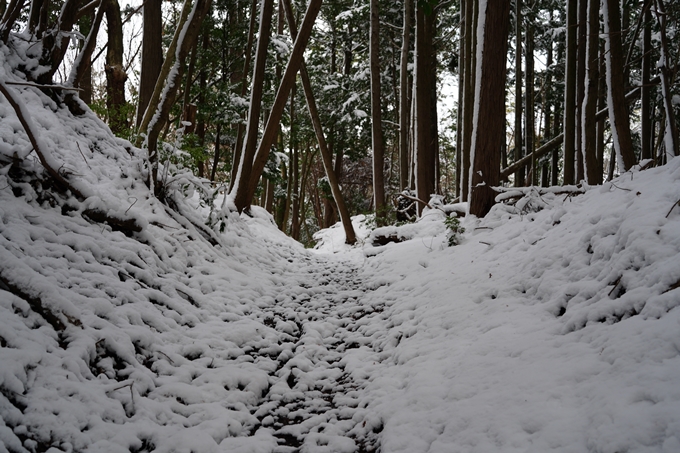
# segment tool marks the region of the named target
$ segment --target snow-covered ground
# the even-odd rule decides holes
[[[266,213],[254,208],[252,219],[229,212],[229,203],[212,210],[196,203],[190,176],[178,173],[168,179],[169,208],[150,196],[144,182],[144,153],[117,139],[90,112],[78,119],[34,88],[13,86],[53,158],[90,198],[79,201],[48,181],[11,106],[0,96],[0,452],[392,452],[680,452],[680,205],[680,158],[661,168],[633,172],[579,195],[530,192],[513,205],[498,204],[485,219],[464,218],[461,245],[448,247],[443,212],[429,210],[419,223],[369,232],[361,222],[362,245],[345,247],[340,226],[321,232],[319,249],[310,252],[277,231]],[[92,207],[141,227],[139,233],[88,216]],[[373,238],[380,234],[402,238],[403,242],[373,247]],[[0,65],[0,78],[15,78]],[[199,193],[211,190],[197,181]]]

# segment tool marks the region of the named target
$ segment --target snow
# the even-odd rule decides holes
[[[144,183],[143,151],[115,137],[91,112],[77,118],[32,87],[12,88],[57,166],[64,166],[91,197],[80,201],[50,185],[11,106],[0,97],[0,452],[349,452],[660,452],[680,452],[680,158],[658,168],[631,171],[602,186],[509,191],[484,219],[461,218],[464,231],[460,245],[447,247],[446,212],[464,211],[464,204],[431,209],[417,223],[372,230],[364,215],[353,218],[360,246],[346,246],[340,224],[318,233],[318,249],[308,250],[278,231],[266,211],[253,207],[250,217],[236,214],[228,198],[179,169],[168,167],[168,207],[151,196]],[[87,218],[88,206],[137,222],[142,232],[133,232]],[[374,237],[395,234],[402,242],[373,247]],[[0,50],[2,78],[9,78],[7,49]]]

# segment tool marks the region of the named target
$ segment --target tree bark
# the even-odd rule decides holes
[[[408,136],[410,119],[410,106],[408,94],[408,84],[409,80],[408,67],[410,44],[410,33],[412,18],[412,0],[404,0],[404,14],[402,33],[402,38],[400,58],[400,79],[399,102],[399,137],[400,189],[404,190],[408,188],[409,159],[409,140]]]
[[[321,6],[322,0],[311,0],[309,4],[299,32],[294,44],[286,69],[280,84],[261,140],[256,153],[255,158],[252,162],[252,171],[247,179],[245,173],[240,175],[234,189],[234,201],[239,213],[247,208],[252,200],[261,175],[269,156],[269,152],[272,145],[290,92],[303,59],[303,54],[312,31],[313,26]],[[241,168],[245,167],[248,156],[244,152]]]
[[[625,86],[623,62],[623,54],[621,38],[621,24],[619,6],[619,0],[602,0],[602,10],[604,18],[607,85],[609,116],[612,132],[613,145],[617,155],[618,164],[621,171],[628,171],[636,162],[630,131],[629,116],[624,92]]]
[[[183,65],[189,52],[197,39],[201,24],[210,7],[211,0],[197,0],[192,9],[190,0],[185,0],[181,18],[172,42],[148,107],[140,126],[140,131],[146,131],[149,160],[151,166],[149,176],[149,185],[154,187],[155,195],[161,195],[161,187],[156,185],[158,164],[157,145],[158,138],[163,127],[167,121],[168,114],[174,102],[177,91],[181,82]],[[142,136],[137,138],[137,146],[141,145]]]
[[[577,14],[578,10],[577,0],[567,0],[567,17],[565,75],[564,126],[563,130],[564,138],[564,173],[563,184],[570,185],[575,183],[575,170],[574,165],[576,148],[575,144],[576,136],[576,92],[577,70]]]
[[[434,122],[432,104],[436,99],[431,92],[437,88],[432,86],[431,73],[434,69],[433,58],[433,44],[435,29],[435,11],[427,13],[421,5],[416,12],[416,32],[415,45],[416,49],[415,64],[414,90],[415,104],[415,147],[414,152],[416,193],[418,198],[425,201],[429,200],[431,195],[435,192],[435,162],[436,154],[435,149],[436,141],[432,126]],[[417,213],[421,213],[423,206],[419,204]]]
[[[455,184],[455,196],[459,201],[461,197],[461,193],[463,157],[463,113],[465,86],[465,42],[467,38],[465,35],[465,24],[466,10],[469,6],[470,0],[460,0],[459,47],[458,76],[458,99],[456,129],[456,161]]]
[[[251,85],[250,103],[242,150],[234,151],[240,153],[239,164],[235,175],[232,179],[230,193],[240,189],[239,208],[239,213],[250,204],[250,200],[246,201],[247,195],[247,185],[252,173],[253,162],[257,145],[259,123],[265,76],[267,49],[270,40],[271,24],[273,8],[273,0],[263,0],[260,16],[259,35],[257,43],[254,66],[254,72]]]
[[[641,136],[642,146],[641,159],[651,159],[653,156],[653,146],[654,140],[653,136],[652,95],[652,88],[650,85],[651,71],[652,67],[651,56],[652,47],[651,40],[651,27],[652,17],[650,8],[646,8],[644,14],[643,42],[642,49],[643,58],[642,63],[642,82],[641,105]],[[654,0],[646,0],[650,2]]]
[[[525,63],[526,69],[526,88],[525,101],[526,105],[525,120],[525,140],[526,154],[532,156],[531,173],[530,185],[537,185],[539,172],[537,157],[534,155],[535,147],[535,115],[534,111],[535,107],[534,78],[534,43],[533,16],[528,18],[526,29]],[[534,5],[532,0],[530,0],[528,6],[531,11]]]
[[[120,7],[117,0],[103,0],[101,7],[105,9],[107,24],[108,35],[105,71],[107,82],[107,106],[109,126],[114,134],[120,134],[128,129],[128,125],[126,108],[127,104],[125,96],[125,84],[128,78],[124,68],[123,55],[124,50],[123,43],[123,33]]]
[[[369,43],[370,65],[371,111],[371,128],[373,160],[372,159],[374,205],[377,225],[381,226],[386,222],[384,178],[384,146],[382,126],[380,69],[379,18],[379,0],[370,0],[370,36]]]
[[[85,84],[89,73],[91,78],[91,63],[90,59],[96,45],[97,36],[104,13],[104,9],[101,4],[94,18],[91,22],[89,32],[84,44],[75,61],[68,79],[67,85],[78,88]],[[90,103],[91,101],[91,79],[90,82]],[[84,102],[88,103],[86,99],[81,96]]]
[[[323,165],[331,188],[331,192],[336,203],[346,236],[346,243],[352,245],[356,242],[356,236],[346,204],[342,195],[336,173],[333,168],[332,155],[328,148],[314,97],[308,72],[304,61],[301,61],[300,72],[307,106],[319,146],[321,152]],[[294,17],[290,0],[283,0],[284,7],[292,37],[297,41],[297,28]],[[302,186],[304,191],[304,183]]]
[[[247,88],[248,75],[250,71],[251,55],[251,51],[254,39],[255,21],[257,6],[257,0],[252,0],[247,44],[245,52],[245,58],[240,96],[243,98],[246,96]],[[237,135],[235,143],[234,150],[229,188],[230,192],[233,188],[237,176],[238,170],[240,166],[241,152],[243,144],[245,125],[240,122],[237,128]]]
[[[522,121],[523,116],[522,71],[522,0],[515,0],[515,88],[514,143],[514,153],[513,160],[517,163],[524,155],[523,142],[524,144]],[[515,174],[514,179],[514,187],[520,187],[524,186],[525,180],[525,167],[522,166]]]
[[[663,0],[656,0],[657,7],[655,10],[660,29],[661,44],[660,49],[660,60],[657,66],[659,68],[666,122],[664,136],[664,142],[667,156],[680,156],[680,142],[673,104],[671,88],[672,80],[672,73],[669,62],[670,55],[668,49],[668,42],[666,30],[667,15],[665,6]]]
[[[500,183],[500,161],[501,149],[504,143],[503,132],[505,117],[505,82],[510,3],[505,0],[487,0],[486,9],[479,12],[478,35],[484,38],[478,45],[481,49],[481,60],[477,63],[480,76],[475,88],[477,100],[473,138],[471,181],[469,212],[478,217],[486,215],[494,204],[495,193],[493,187]]]
[[[472,139],[473,119],[475,104],[476,57],[476,51],[477,39],[476,28],[478,13],[478,0],[467,0],[465,13],[466,31],[465,54],[465,91],[463,131],[463,157],[461,201],[465,202],[469,200]]]
[[[145,0],[143,8],[143,32],[141,66],[138,103],[136,117],[136,126],[139,130],[144,113],[149,104],[151,98],[163,64],[163,56],[161,44],[162,36],[162,17],[161,10],[162,0]]]
[[[588,11],[586,48],[586,88],[581,109],[582,113],[581,127],[582,131],[582,143],[581,148],[584,154],[585,172],[588,184],[594,185],[602,183],[602,172],[598,171],[597,154],[597,123],[595,116],[597,112],[599,73],[599,0],[588,0]]]
[[[584,101],[586,93],[586,78],[587,70],[586,66],[587,50],[588,0],[578,0],[578,19],[577,72],[576,117],[576,144],[575,148],[576,168],[576,181],[579,182],[585,179],[585,150],[583,147],[583,117]]]

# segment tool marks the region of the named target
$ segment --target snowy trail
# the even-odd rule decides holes
[[[373,355],[374,341],[370,334],[381,321],[382,306],[367,304],[371,289],[366,286],[359,264],[313,256],[297,256],[293,266],[300,266],[295,272],[300,287],[288,286],[278,295],[265,323],[280,333],[278,343],[250,353],[255,357],[264,354],[277,359],[277,367],[270,375],[270,385],[253,412],[264,427],[271,428],[280,444],[273,452],[323,451],[342,452],[366,452],[378,450],[378,435],[382,426],[371,421],[361,397],[368,376],[359,376],[345,369],[352,364],[348,352],[369,356]]]

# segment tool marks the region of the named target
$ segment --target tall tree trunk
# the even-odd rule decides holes
[[[546,54],[546,69],[544,73],[542,96],[544,119],[543,131],[542,133],[543,143],[547,142],[551,136],[552,118],[552,99],[549,93],[553,83],[551,70],[553,63],[553,43],[551,42],[547,43]],[[552,22],[552,11],[550,14],[550,19]]]
[[[191,9],[191,0],[185,0],[180,21],[158,79],[148,106],[140,125],[140,130],[147,133],[146,143],[148,147],[149,161],[151,166],[149,176],[149,185],[154,187],[155,195],[162,195],[162,188],[156,185],[158,164],[157,142],[161,131],[167,120],[171,107],[174,103],[177,91],[181,82],[182,70],[187,56],[197,38],[201,23],[210,9],[211,0],[197,0]],[[136,146],[141,146],[142,136],[137,138]]]
[[[586,76],[587,70],[586,66],[587,50],[588,0],[578,0],[578,19],[577,72],[576,118],[576,145],[575,149],[576,163],[576,183],[585,179],[585,150],[583,147],[583,116],[584,102],[586,91]]]
[[[581,148],[584,154],[585,172],[588,184],[594,185],[602,183],[602,171],[598,172],[597,153],[597,123],[595,116],[597,112],[599,75],[599,0],[588,0],[587,40],[586,65],[586,88],[583,101],[581,126],[582,130],[582,143]]]
[[[486,215],[494,204],[495,193],[493,187],[500,184],[500,154],[504,143],[503,132],[505,117],[505,82],[510,3],[506,0],[487,0],[485,9],[479,12],[478,36],[482,37],[477,54],[482,56],[477,63],[480,73],[475,87],[477,103],[475,110],[475,119],[473,139],[470,197],[469,212],[478,217]]]
[[[516,162],[524,156],[523,144],[524,140],[522,130],[523,108],[522,104],[523,100],[522,87],[522,46],[522,0],[515,0],[515,105],[514,126],[515,130],[514,137],[515,144],[514,153],[514,161]],[[521,167],[514,175],[514,187],[520,187],[524,186],[525,180],[525,167]]]
[[[651,25],[652,17],[650,8],[646,8],[644,14],[643,42],[642,49],[643,58],[642,63],[641,113],[641,139],[642,143],[641,156],[642,159],[651,159],[653,156],[653,146],[654,142],[653,133],[652,98],[652,88],[650,83],[652,64],[651,58],[652,46],[651,38],[652,30]],[[646,0],[650,2],[654,0]]]
[[[116,134],[120,134],[128,128],[125,93],[125,83],[127,79],[127,75],[124,68],[123,55],[124,50],[123,45],[123,35],[121,14],[119,4],[117,0],[104,0],[102,7],[104,7],[107,21],[108,40],[105,70],[107,81],[107,105],[109,124],[112,131]]]
[[[399,120],[399,139],[400,189],[404,190],[408,188],[409,146],[409,140],[408,136],[410,119],[409,115],[410,107],[408,92],[409,79],[408,66],[410,43],[410,33],[412,18],[412,0],[404,0],[404,4],[402,38],[400,60]]]
[[[460,0],[459,47],[458,76],[458,98],[456,128],[456,149],[455,196],[459,201],[461,197],[462,172],[463,160],[463,113],[466,71],[465,64],[465,42],[468,38],[465,34],[465,25],[466,11],[469,6],[470,0]]]
[[[322,160],[325,171],[328,178],[332,194],[337,206],[346,236],[346,243],[351,245],[356,243],[356,235],[351,220],[350,216],[342,195],[336,173],[333,168],[332,159],[332,155],[328,147],[323,131],[315,100],[313,95],[310,78],[303,60],[300,70],[307,106],[322,156]],[[293,14],[290,0],[283,0],[286,15],[293,38],[297,40],[297,28]],[[304,182],[302,186],[304,192]]]
[[[526,55],[525,59],[526,73],[526,89],[525,100],[526,104],[525,121],[525,132],[526,154],[533,156],[531,160],[531,174],[530,185],[538,185],[539,170],[537,160],[534,155],[535,147],[535,128],[534,71],[534,46],[533,13],[534,1],[530,0],[528,4],[530,11],[530,15],[528,18],[526,29],[526,44],[525,49]]]
[[[435,29],[435,14],[433,10],[427,13],[421,5],[416,12],[416,32],[415,45],[416,49],[415,64],[414,92],[415,102],[415,179],[417,198],[427,202],[435,190],[435,162],[436,154],[435,150],[436,140],[432,125],[434,121],[432,105],[433,101],[432,91],[437,88],[432,86],[431,72],[433,68],[433,44]],[[423,206],[419,204],[417,213],[421,213]]]
[[[384,147],[382,125],[381,98],[380,64],[379,55],[380,50],[379,39],[379,0],[370,0],[370,38],[369,43],[370,65],[371,110],[373,165],[373,190],[376,221],[379,226],[386,222],[384,178]]]
[[[619,0],[602,0],[602,9],[604,20],[607,85],[609,117],[612,131],[613,145],[617,155],[618,164],[621,171],[628,171],[636,162],[630,131],[629,116],[624,90],[626,85],[623,70],[623,55],[621,35],[620,5]]]
[[[604,41],[600,39],[599,58],[599,67],[600,77],[598,83],[598,105],[597,110],[599,111],[606,108],[607,104],[606,85],[606,70]],[[604,175],[605,136],[606,122],[604,116],[597,121],[596,151],[598,166],[598,171],[600,175]],[[599,3],[599,0],[593,0],[594,2]]]
[[[250,103],[242,150],[235,150],[240,153],[239,164],[235,177],[232,179],[230,193],[240,192],[237,207],[240,212],[248,206],[252,198],[248,199],[247,188],[249,180],[252,176],[253,161],[257,147],[258,131],[264,84],[266,64],[267,48],[270,40],[271,24],[273,9],[273,0],[263,0],[260,17],[259,34],[257,45],[253,77],[251,87]]]
[[[250,19],[247,44],[246,46],[244,67],[243,72],[243,77],[241,83],[241,90],[240,94],[242,98],[246,97],[248,76],[250,71],[251,51],[253,45],[254,37],[255,21],[257,5],[257,0],[252,0],[250,15]],[[245,126],[240,123],[237,127],[237,135],[235,143],[232,164],[231,175],[229,187],[229,191],[233,190],[234,185],[240,165],[241,153],[243,146],[243,142]]]
[[[666,29],[667,17],[666,9],[663,0],[656,0],[657,9],[655,9],[660,28],[661,45],[660,48],[660,60],[657,66],[659,68],[666,122],[664,136],[664,143],[667,156],[680,156],[680,137],[678,137],[678,131],[673,104],[671,88],[672,76]]]
[[[311,0],[309,4],[292,51],[284,74],[275,98],[274,103],[252,165],[252,171],[248,179],[244,179],[242,174],[238,179],[233,200],[240,213],[250,204],[256,190],[260,177],[268,159],[270,149],[277,131],[290,92],[303,59],[303,54],[312,31],[313,26],[321,6],[322,0]],[[245,152],[242,163],[246,157]]]
[[[563,163],[564,167],[564,174],[563,183],[567,185],[575,183],[575,170],[574,165],[576,148],[575,144],[576,140],[576,95],[577,73],[577,26],[578,0],[567,0],[567,18],[565,74],[564,127],[564,159]]]
[[[214,158],[210,178],[211,181],[215,181],[216,174],[219,163],[220,157],[221,133],[221,124],[219,121],[216,126],[216,133],[214,145]]]
[[[87,104],[91,103],[92,87],[91,56],[96,46],[97,37],[105,9],[101,4],[94,16],[81,19],[83,21],[89,21],[88,34],[81,50],[75,60],[68,80],[67,85],[85,90],[80,93],[80,99]]]
[[[145,0],[143,8],[143,36],[142,47],[141,68],[138,103],[136,118],[136,127],[139,128],[144,114],[147,108],[152,95],[163,64],[162,41],[162,17],[161,10],[162,0]]]
[[[475,105],[475,85],[477,65],[476,60],[477,31],[478,8],[479,0],[467,0],[465,14],[466,29],[465,56],[465,93],[463,131],[463,158],[461,200],[464,202],[469,200],[469,194],[471,161],[472,139],[473,120]]]

